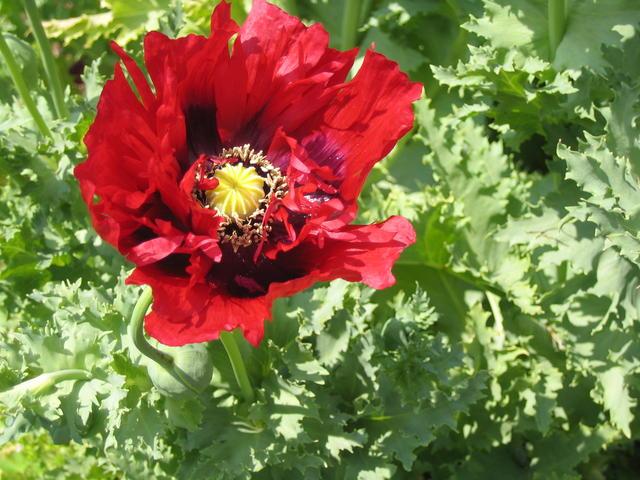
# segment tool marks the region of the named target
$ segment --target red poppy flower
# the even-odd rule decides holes
[[[143,58],[154,88],[133,60],[118,45],[113,45],[135,87],[133,91],[119,63],[101,95],[96,118],[85,138],[89,158],[74,170],[97,232],[137,266],[127,282],[152,286],[154,299],[153,309],[144,322],[148,333],[164,344],[179,345],[216,339],[221,331],[240,327],[249,342],[259,344],[274,299],[299,292],[316,282],[340,278],[382,289],[393,284],[392,265],[404,249],[415,241],[415,231],[406,219],[396,216],[374,225],[350,225],[356,215],[358,195],[370,170],[413,125],[412,103],[421,93],[421,85],[410,82],[394,62],[369,49],[354,79],[346,81],[357,51],[343,52],[328,48],[328,34],[319,23],[307,28],[298,19],[261,0],[256,0],[249,17],[241,28],[230,18],[230,5],[222,1],[212,14],[210,37],[191,35],[173,40],[155,31],[146,35]]]

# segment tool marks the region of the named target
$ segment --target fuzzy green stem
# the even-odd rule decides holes
[[[167,372],[184,385],[195,393],[198,393],[198,389],[192,383],[182,372],[179,368],[176,368],[172,357],[151,345],[147,340],[144,333],[144,317],[149,307],[153,301],[152,290],[148,287],[143,290],[134,307],[130,322],[128,326],[128,332],[135,346],[142,355],[157,363]]]
[[[373,5],[373,0],[363,0],[362,5],[360,9],[359,23],[360,25],[364,25],[367,21]]]
[[[64,100],[64,95],[59,75],[52,52],[49,41],[44,31],[40,15],[34,0],[22,0],[28,18],[40,52],[49,87],[51,90],[55,110],[58,118],[64,118],[68,117],[69,113]]]
[[[550,53],[550,59],[552,62],[555,57],[556,51],[560,43],[565,32],[566,24],[566,0],[548,0],[548,30]]]
[[[38,110],[35,102],[31,95],[23,77],[22,73],[2,33],[0,31],[0,54],[6,63],[16,89],[27,109],[31,115],[38,129],[43,136],[53,137],[45,121]]]
[[[0,393],[0,401],[4,397],[10,399],[14,399],[26,394],[31,394],[36,396],[44,393],[58,383],[70,380],[88,380],[92,377],[88,371],[79,369],[67,369],[57,371],[44,373],[14,386],[7,390]]]
[[[360,18],[361,8],[361,0],[346,0],[342,26],[341,37],[342,49],[345,50],[351,49],[357,45],[357,36]]]
[[[245,399],[248,403],[252,403],[255,397],[253,389],[247,373],[243,359],[233,333],[226,331],[220,333],[220,339],[225,349],[231,364],[237,382]]]
[[[152,292],[150,288],[145,288],[138,299],[134,307],[130,322],[128,327],[130,336],[139,352],[143,355],[159,364],[166,369],[171,370],[173,362],[170,356],[152,346],[145,337],[143,327],[145,314],[153,301]]]

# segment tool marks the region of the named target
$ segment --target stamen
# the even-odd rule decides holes
[[[287,192],[287,181],[278,168],[273,166],[261,152],[256,152],[247,145],[223,150],[220,156],[211,158],[200,172],[196,174],[197,185],[211,184],[216,186],[209,190],[194,190],[194,196],[204,207],[213,209],[225,219],[219,227],[218,234],[221,243],[230,243],[236,253],[240,247],[248,247],[265,239],[271,229],[270,218],[265,218],[268,207],[274,200],[283,198]]]

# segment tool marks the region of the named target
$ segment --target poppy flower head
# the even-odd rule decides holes
[[[85,138],[89,157],[74,170],[97,232],[136,266],[127,282],[152,286],[154,297],[153,309],[144,322],[148,333],[163,343],[173,346],[216,339],[221,331],[240,327],[251,344],[258,345],[275,298],[291,295],[319,282],[338,278],[365,283],[374,288],[385,288],[395,282],[390,268],[403,250],[416,239],[409,221],[395,216],[375,225],[351,225],[357,213],[357,199],[369,171],[413,125],[412,102],[421,95],[421,85],[411,82],[395,63],[372,50],[366,52],[362,66],[352,80],[346,81],[357,51],[341,52],[328,47],[328,33],[318,24],[309,27],[264,0],[256,0],[242,28],[230,19],[230,5],[222,1],[212,13],[211,35],[170,39],[155,31],[146,35],[144,60],[153,89],[140,68],[118,45],[112,45],[125,68],[119,63],[101,95],[96,118]],[[134,93],[126,76],[136,85]]]

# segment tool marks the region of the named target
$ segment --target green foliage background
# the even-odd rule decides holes
[[[5,65],[0,61],[0,392],[0,478],[263,479],[569,479],[636,478],[640,468],[638,402],[640,395],[640,124],[640,5],[634,0],[569,0],[565,32],[555,51],[549,41],[547,0],[363,0],[357,42],[385,53],[425,87],[425,98],[416,104],[416,127],[373,172],[361,199],[361,220],[370,223],[398,213],[413,221],[419,240],[396,264],[397,286],[380,292],[339,280],[279,302],[260,349],[241,344],[258,399],[251,407],[241,403],[230,365],[219,342],[209,344],[215,370],[210,387],[197,398],[164,398],[153,386],[125,330],[138,290],[123,285],[129,266],[93,232],[71,171],[86,155],[81,140],[93,118],[98,95],[116,60],[106,43],[114,38],[140,59],[142,33],[157,28],[173,36],[205,31],[213,3],[196,0],[84,0],[76,2],[39,2],[64,80],[70,119],[57,120],[20,2],[0,3],[0,27],[54,136],[51,140],[39,136],[29,114],[15,94]],[[344,46],[343,2],[324,0],[279,1],[284,8],[310,22],[322,21],[336,46]],[[41,374],[70,368],[88,371],[90,379],[60,382],[41,389],[10,388]],[[233,14],[241,22],[251,2],[233,1]],[[86,64],[81,81],[70,67],[80,61]]]

